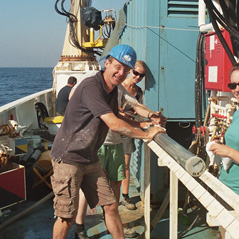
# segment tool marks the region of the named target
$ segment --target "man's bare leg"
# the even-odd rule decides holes
[[[79,197],[78,212],[77,211],[76,222],[78,224],[84,224],[87,208],[88,205],[84,194],[80,188]]]
[[[79,197],[78,210],[76,218],[75,234],[75,238],[88,238],[86,232],[84,223],[86,215],[88,203],[87,202],[84,194],[80,188],[79,193]]]
[[[103,206],[104,213],[105,219],[105,223],[108,230],[114,239],[125,239],[123,228],[121,220],[118,209],[118,203],[116,203],[112,204]]]
[[[53,229],[53,239],[66,239],[69,231],[71,227],[75,220],[75,218],[57,218],[57,220],[55,222]]]
[[[126,177],[122,182],[122,192],[123,194],[127,194],[129,193],[129,189],[130,175],[130,166],[131,154],[125,154],[125,164],[126,164],[125,168],[126,172],[125,170]]]
[[[221,225],[220,228],[220,236],[222,236],[218,238],[222,239],[225,239],[225,235],[226,231]]]

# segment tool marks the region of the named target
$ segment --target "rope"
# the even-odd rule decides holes
[[[136,26],[130,25],[126,23],[125,22],[125,26],[127,26],[131,28],[138,29],[148,28],[155,29],[160,29],[171,30],[186,31],[199,32],[199,28],[198,30],[188,29],[177,28],[173,28],[162,26],[163,27],[151,26]]]

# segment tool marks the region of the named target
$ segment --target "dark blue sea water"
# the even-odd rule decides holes
[[[0,106],[29,95],[52,87],[53,79],[52,74],[53,68],[0,68]]]

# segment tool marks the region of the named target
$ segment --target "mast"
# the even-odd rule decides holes
[[[91,6],[91,0],[70,0],[70,11],[67,11],[64,6],[65,0],[56,0],[55,5],[55,9],[57,13],[66,17],[68,22],[64,42],[61,56],[53,71],[53,96],[52,100],[53,106],[53,115],[55,112],[55,104],[58,93],[62,87],[66,86],[69,76],[75,76],[79,84],[85,76],[84,75],[88,72],[93,73],[94,70],[100,70],[99,62],[96,59],[96,55],[101,56],[104,47],[114,28],[116,21],[116,14],[114,9],[102,10],[99,11]],[[99,37],[95,40],[95,32],[99,30]],[[102,19],[102,14],[104,14],[104,19]]]
[[[68,77],[73,76],[77,78],[78,84],[81,80],[85,73],[91,70],[100,70],[99,63],[96,61],[95,52],[93,49],[88,49],[83,46],[85,42],[89,41],[89,28],[82,23],[82,9],[86,8],[91,6],[91,0],[71,0],[70,5],[70,13],[64,8],[64,4],[65,0],[56,0],[55,9],[57,13],[66,17],[68,22],[65,37],[61,56],[55,67],[53,71],[53,96],[52,100],[53,104],[53,114],[55,114],[55,106],[56,100],[58,93],[67,83]]]

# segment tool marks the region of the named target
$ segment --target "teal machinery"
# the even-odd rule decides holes
[[[155,111],[162,111],[168,120],[166,127],[168,135],[173,139],[186,148],[190,146],[195,137],[194,133],[201,129],[203,125],[207,106],[207,94],[212,90],[225,90],[225,77],[221,74],[227,74],[230,67],[235,63],[234,56],[237,56],[237,37],[238,33],[237,20],[237,15],[238,1],[230,1],[229,5],[225,5],[224,1],[199,0],[177,1],[168,0],[164,1],[152,0],[153,1],[141,0],[128,0],[125,4],[119,15],[119,21],[122,27],[118,40],[119,43],[132,45],[137,53],[137,59],[145,61],[148,67],[146,78],[141,85],[144,91],[144,104],[149,108]],[[162,191],[165,187],[165,174],[164,169],[157,167],[157,157],[151,152],[151,190],[152,196],[151,201],[157,201],[161,199]],[[143,160],[144,150],[141,141],[137,141],[137,149],[134,155],[132,162],[133,173],[136,183],[142,190],[144,170]],[[221,53],[215,53],[215,55],[209,62],[205,56],[206,52],[205,48],[210,34],[214,34],[221,48]],[[218,68],[225,67],[217,77],[224,79],[216,85],[209,82],[208,74],[205,70],[216,61]],[[217,23],[221,23],[219,28]],[[219,84],[221,88],[218,89]],[[206,151],[201,150],[202,153]]]

